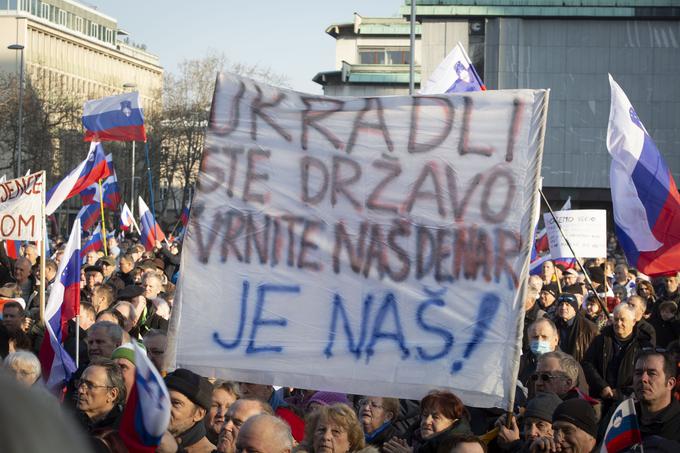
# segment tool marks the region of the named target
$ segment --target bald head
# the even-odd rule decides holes
[[[237,451],[257,451],[263,453],[290,453],[293,447],[293,440],[289,426],[283,421],[277,417],[271,415],[263,414],[250,418],[242,427],[236,441],[236,447]]]
[[[24,257],[21,257],[16,260],[14,268],[14,275],[17,281],[17,283],[22,284],[26,282],[30,275],[32,267],[30,260]]]
[[[250,418],[264,414],[273,415],[273,410],[267,403],[254,399],[239,399],[232,404],[227,411],[222,431],[220,433],[217,447],[217,451],[221,453],[234,453],[236,450],[236,440],[242,427]]]

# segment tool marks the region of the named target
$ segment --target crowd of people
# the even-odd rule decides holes
[[[80,364],[60,395],[50,395],[42,384],[40,362],[37,357],[45,331],[39,316],[40,253],[33,244],[23,246],[20,258],[11,259],[0,246],[0,298],[2,305],[0,355],[4,358],[0,381],[20,392],[40,392],[43,397],[60,401],[63,424],[71,420],[90,441],[66,451],[128,452],[119,432],[121,416],[135,379],[135,342],[142,346],[164,379],[170,395],[171,420],[157,452],[307,452],[311,453],[560,452],[590,453],[602,444],[607,426],[620,402],[632,396],[646,451],[680,451],[680,393],[676,387],[680,355],[679,274],[651,279],[627,267],[624,261],[616,258],[586,261],[584,270],[544,262],[541,274],[529,277],[525,308],[523,341],[514,411],[473,407],[448,390],[433,390],[419,402],[382,396],[378,384],[373,395],[351,395],[334,392],[207,379],[187,369],[165,370],[167,333],[180,261],[181,243],[156,243],[154,250],[146,250],[132,235],[119,242],[114,236],[107,239],[107,252],[89,251],[82,266],[79,322],[70,321],[65,349]],[[55,254],[45,262],[46,292],[55,279],[64,244],[54,243]]]

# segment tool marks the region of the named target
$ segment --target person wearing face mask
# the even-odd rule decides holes
[[[528,328],[537,320],[547,316],[545,312],[541,308],[538,303],[539,295],[539,290],[528,285],[525,301],[524,329],[523,336],[523,344],[522,346],[524,354],[530,350],[529,343]]]
[[[561,352],[558,346],[559,337],[557,328],[553,322],[546,318],[540,318],[529,327],[528,331],[530,347],[530,351],[520,357],[520,369],[519,378],[523,385],[529,389],[529,397],[532,397],[537,389],[534,381],[530,380],[536,371],[540,358],[546,354],[556,352]],[[581,392],[588,393],[588,387],[586,378],[581,367],[574,358],[576,369],[576,377],[572,382],[572,386],[576,386]],[[546,391],[555,391],[553,390],[543,390]]]

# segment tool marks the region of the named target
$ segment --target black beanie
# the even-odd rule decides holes
[[[165,377],[165,382],[168,390],[174,390],[180,392],[193,402],[198,405],[209,411],[212,403],[212,386],[209,381],[205,378],[196,374],[189,370],[180,368],[169,374]]]
[[[552,417],[556,407],[560,405],[562,401],[555,393],[545,392],[538,392],[532,399],[528,401],[524,415],[526,417],[537,418],[548,422],[552,421]]]
[[[560,303],[566,303],[572,306],[575,312],[578,313],[579,311],[579,304],[577,299],[575,295],[566,292],[561,294],[560,295],[557,299],[557,304],[555,305],[559,308]]]
[[[565,401],[558,406],[553,413],[552,421],[563,421],[568,422],[581,429],[595,438],[597,437],[598,424],[596,415],[594,410],[590,404],[584,400],[573,398]]]

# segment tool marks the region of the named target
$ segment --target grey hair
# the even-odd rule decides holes
[[[627,312],[634,320],[636,316],[636,314],[635,309],[630,305],[626,303],[621,303],[615,307],[613,311],[613,315],[616,315],[622,312]]]
[[[542,279],[537,275],[533,275],[529,277],[528,284],[529,287],[539,292],[542,289],[543,283]]]
[[[3,363],[5,367],[9,368],[16,363],[16,364],[20,364],[27,365],[31,367],[33,375],[38,379],[41,375],[41,365],[36,355],[28,351],[22,350],[17,350],[19,351],[12,352],[7,355]]]
[[[213,390],[221,389],[233,395],[238,399],[239,399],[241,395],[239,385],[236,381],[226,381],[217,379],[213,386]]]
[[[539,318],[531,324],[530,325],[527,331],[542,323],[548,324],[552,331],[554,336],[558,337],[559,335],[558,330],[555,324],[551,319],[547,318]]]
[[[124,331],[119,325],[108,321],[98,321],[91,326],[89,330],[91,331],[94,329],[101,329],[105,331],[106,335],[112,339],[114,344],[118,347],[122,344]]]
[[[562,370],[572,382],[572,385],[576,385],[578,380],[579,370],[579,365],[575,358],[568,354],[561,351],[553,351],[541,355],[538,360],[542,361],[553,358],[558,360],[560,364],[560,367]]]
[[[118,391],[118,397],[114,404],[123,404],[126,400],[126,389],[124,380],[120,366],[117,363],[110,359],[102,358],[97,358],[89,363],[88,367],[97,366],[104,368],[107,376],[107,385],[112,388],[116,388]]]
[[[136,314],[135,306],[131,303],[127,301],[118,301],[114,306],[113,308],[115,311],[116,307],[123,306],[125,306],[129,308],[129,319],[132,321],[136,320]]]
[[[267,431],[275,436],[275,445],[277,445],[284,449],[292,450],[294,444],[294,440],[292,435],[290,426],[288,424],[278,417],[267,414],[260,414],[250,418],[246,421],[241,429],[241,432],[249,426],[260,422],[261,421],[269,424]]]

